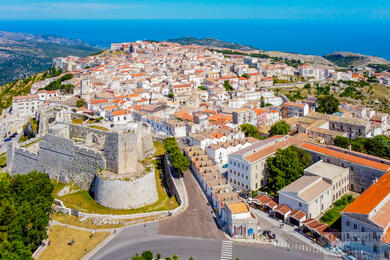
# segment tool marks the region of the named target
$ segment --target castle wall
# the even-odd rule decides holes
[[[16,147],[12,148],[12,151],[7,151],[7,160],[8,158],[8,153],[13,152],[12,162],[6,164],[12,166],[12,168],[10,172],[12,174],[16,173],[25,174],[31,171],[35,170],[39,170],[38,167],[38,154],[30,152],[28,150],[21,148],[17,148]],[[9,145],[13,145],[15,144],[11,144]]]
[[[96,202],[103,206],[116,209],[136,208],[151,204],[157,201],[158,197],[156,186],[156,182],[154,168],[151,171],[139,177],[129,180],[114,179],[112,180],[103,178],[99,175],[96,176],[93,187],[93,191]]]
[[[10,156],[13,150],[12,162],[10,164],[10,169],[11,174],[24,174],[34,170],[42,171],[48,174],[50,178],[54,178],[65,183],[73,182],[81,188],[88,190],[96,173],[101,169],[105,169],[105,162],[101,153],[100,152],[75,145],[72,140],[67,139],[48,134],[40,141],[40,147],[39,154],[30,152],[22,148],[10,148],[9,150]]]

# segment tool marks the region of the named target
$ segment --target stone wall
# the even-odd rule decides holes
[[[182,204],[181,200],[180,195],[175,184],[169,164],[168,159],[167,160],[168,156],[165,154],[164,154],[162,159],[163,161],[164,173],[163,171],[165,181],[166,181],[169,193],[170,196],[174,195],[177,201],[180,205]]]
[[[103,206],[116,209],[137,208],[157,202],[158,196],[156,186],[155,171],[153,170],[139,177],[130,180],[120,179],[110,179],[101,177],[98,173],[94,181],[93,190],[95,201]]]
[[[88,190],[96,173],[101,169],[105,169],[105,161],[101,152],[75,145],[72,140],[53,135],[47,134],[40,143],[39,153],[33,153],[22,148],[10,147],[15,144],[10,144],[9,152],[11,160],[9,170],[11,174],[24,174],[33,170],[38,170],[47,173],[50,177],[65,183],[73,182],[81,188]]]

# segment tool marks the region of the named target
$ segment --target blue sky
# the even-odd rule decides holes
[[[390,0],[264,0],[227,0],[223,1],[217,0],[213,1],[199,0],[161,0],[157,1],[147,0],[126,1],[122,0],[86,0],[82,1],[72,0],[68,1],[64,0],[0,0],[0,20],[76,20],[84,19],[88,20],[137,19],[278,19],[311,20],[337,20],[341,19],[355,21],[375,20],[377,21],[390,20]]]

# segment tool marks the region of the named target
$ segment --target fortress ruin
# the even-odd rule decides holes
[[[40,113],[39,122],[39,135],[40,141],[21,148],[17,143],[13,142],[8,143],[7,152],[7,168],[10,174],[24,174],[35,169],[47,173],[50,177],[65,183],[72,182],[83,189],[88,190],[93,194],[96,201],[103,206],[117,209],[136,208],[153,203],[158,200],[154,168],[151,160],[155,151],[152,139],[151,129],[148,125],[140,123],[104,131],[70,123],[70,113],[61,109],[52,113]]]

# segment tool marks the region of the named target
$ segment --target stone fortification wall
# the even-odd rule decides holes
[[[39,153],[33,153],[21,148],[11,147],[15,144],[10,144],[8,151],[10,157],[9,170],[11,174],[24,174],[30,171],[35,170],[41,171],[47,173],[50,177],[66,183],[73,182],[83,189],[89,189],[95,175],[101,169],[105,169],[105,162],[101,152],[75,145],[72,140],[53,135],[47,134],[40,143]]]
[[[14,143],[13,142],[8,144],[7,157],[7,165],[8,169],[11,174],[16,173],[24,174],[34,170],[39,170],[38,167],[38,154],[34,153],[22,148],[16,148]],[[8,157],[9,152],[13,153],[13,156]]]
[[[109,179],[103,177],[98,174],[94,180],[93,191],[96,202],[103,206],[116,209],[136,208],[151,204],[157,201],[158,197],[156,186],[156,182],[154,169],[149,172],[139,177],[128,180],[123,179]]]
[[[51,178],[55,178],[66,183],[73,182],[83,189],[89,189],[95,175],[98,171],[105,168],[105,161],[101,152],[75,145],[73,141],[69,139],[63,138],[53,135],[47,134],[43,139],[40,144],[38,168],[47,173]]]

